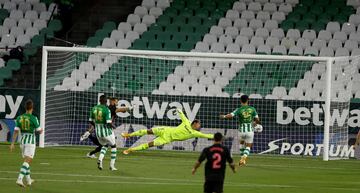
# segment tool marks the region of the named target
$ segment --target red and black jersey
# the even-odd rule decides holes
[[[224,146],[220,144],[215,144],[211,146],[204,149],[201,154],[198,160],[199,162],[203,162],[206,158],[207,160],[205,167],[205,176],[206,180],[211,181],[223,181],[225,176],[226,164],[226,162],[231,163],[229,164],[233,163],[233,160],[231,155],[229,149]]]

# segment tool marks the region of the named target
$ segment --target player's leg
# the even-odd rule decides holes
[[[214,193],[214,183],[211,181],[205,180],[204,187],[204,193]]]
[[[130,148],[122,152],[125,154],[125,155],[130,153],[131,152],[136,151],[145,150],[151,147],[155,146],[159,146],[170,143],[172,141],[169,139],[167,139],[162,136],[161,136],[159,137],[158,137],[151,142],[142,144],[133,148]]]
[[[22,187],[24,187],[25,186],[23,182],[24,175],[26,177],[27,185],[31,186],[31,184],[35,181],[31,179],[30,174],[30,165],[34,156],[35,152],[35,145],[29,144],[25,144],[27,145],[21,145],[22,155],[24,159],[24,161],[20,169],[19,175],[17,180],[16,183],[17,184]]]
[[[101,151],[102,147],[102,146],[98,140],[96,136],[92,135],[91,134],[88,138],[96,145],[98,146],[92,151],[87,154],[87,157],[92,158],[96,158],[96,155],[95,154]]]
[[[105,155],[107,151],[107,139],[104,137],[97,137],[99,142],[102,146],[99,156],[98,161],[97,160],[98,169],[102,170],[103,167],[102,162]]]
[[[147,134],[149,135],[154,134],[152,130],[153,129],[143,129],[130,133],[121,133],[121,136],[125,138],[133,137],[138,136],[143,136]]]
[[[243,156],[242,154],[241,159],[239,165],[245,165],[247,159],[250,154],[251,149],[253,142],[254,137],[254,133],[252,132],[246,132],[244,143],[245,141],[245,148],[243,152]]]
[[[115,163],[117,154],[117,150],[116,145],[115,136],[113,132],[112,135],[109,136],[109,142],[111,149],[111,155],[110,166],[110,170],[114,171],[118,169],[115,168]]]

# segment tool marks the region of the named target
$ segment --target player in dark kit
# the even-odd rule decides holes
[[[102,147],[102,146],[99,142],[94,131],[94,129],[91,125],[86,132],[81,136],[80,141],[82,141],[88,138],[97,146],[94,150],[88,153],[87,154],[86,156],[90,158],[96,158],[95,154],[101,151]],[[132,107],[119,107],[121,108],[116,107],[118,101],[119,100],[113,97],[110,97],[109,100],[110,103],[108,107],[111,113],[112,124],[113,122],[113,125],[116,117],[116,113],[121,112],[127,112],[132,110]]]
[[[234,163],[230,153],[229,149],[222,145],[222,141],[223,137],[221,133],[216,133],[214,136],[214,144],[211,146],[204,149],[201,154],[198,160],[195,164],[192,170],[192,174],[194,175],[197,169],[206,158],[207,160],[205,167],[205,176],[204,193],[223,193],[223,185],[225,176],[226,162],[230,163],[230,167],[234,173],[236,172]]]

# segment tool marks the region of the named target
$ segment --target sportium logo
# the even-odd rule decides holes
[[[296,109],[293,109],[287,106],[284,106],[283,101],[277,101],[276,120],[278,124],[286,125],[291,123],[294,121],[300,125],[308,125],[312,123],[316,126],[321,126],[325,123],[319,119],[323,116],[324,110],[324,105],[320,107],[320,104],[313,104],[312,108],[301,107]],[[336,122],[336,126],[343,126],[347,123],[351,127],[360,127],[360,109],[354,109],[350,111],[350,113],[348,109],[341,110],[337,109],[333,109],[331,113],[331,126],[334,126]]]
[[[269,149],[259,153],[260,154],[264,154],[280,150],[279,154],[285,155],[283,154],[297,155],[314,156],[318,156],[322,153],[323,149],[323,144],[306,144],[298,143],[290,144],[292,143],[282,142],[288,138],[281,138],[283,139],[279,139],[269,142],[268,145]],[[337,145],[337,146],[332,144],[331,146],[330,144],[329,155],[331,157],[354,157],[354,150],[352,146],[344,145]]]

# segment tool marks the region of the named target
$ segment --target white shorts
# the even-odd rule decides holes
[[[22,152],[22,156],[23,158],[28,157],[33,158],[35,154],[36,145],[34,144],[24,144],[20,145],[20,147]]]
[[[254,137],[254,132],[239,132],[239,138],[240,142],[243,141],[245,141],[245,143],[253,143]]]
[[[110,146],[114,146],[116,144],[115,137],[114,133],[112,133],[112,134],[106,137],[98,137],[98,140],[101,145],[106,146],[106,145]]]

